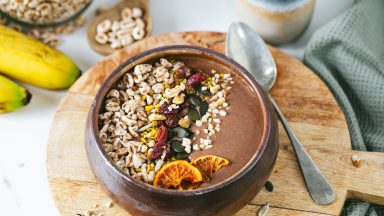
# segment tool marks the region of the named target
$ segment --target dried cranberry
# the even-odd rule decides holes
[[[186,66],[184,66],[180,67],[177,71],[177,73],[178,77],[182,78],[189,77],[191,74],[191,70],[190,68]]]
[[[149,157],[150,160],[152,160],[160,157],[161,156],[163,151],[166,150],[168,153],[170,147],[168,143],[166,142],[168,137],[169,129],[163,125],[158,129],[157,143],[154,146],[152,154]]]
[[[157,143],[165,143],[167,140],[168,135],[169,131],[169,129],[167,127],[163,126],[161,126],[158,130]]]
[[[158,111],[160,112],[158,113],[164,114],[169,112],[168,109],[169,106],[168,103],[165,103],[160,106]]]
[[[165,149],[166,153],[166,158],[169,155],[170,151],[170,145],[167,143],[166,143],[162,145],[157,145],[157,144],[154,146],[152,154],[149,156],[149,160],[152,160],[160,158],[164,151]]]
[[[192,86],[192,87],[197,85],[198,84],[199,84],[205,80],[206,80],[207,76],[203,73],[202,72],[198,72],[192,75],[188,78],[187,83],[188,86]]]
[[[159,113],[164,115],[167,114],[177,114],[179,111],[179,109],[170,109],[168,104],[166,103],[163,104],[163,105],[159,107]]]
[[[158,126],[166,126],[165,123],[165,121],[161,120],[163,121],[157,121]]]
[[[166,120],[164,122],[167,127],[172,128],[177,126],[178,125],[179,117],[177,114],[173,114],[169,113],[171,114],[165,114]]]

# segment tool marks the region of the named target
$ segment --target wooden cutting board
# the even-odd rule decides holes
[[[352,150],[347,126],[343,114],[334,98],[326,86],[315,74],[296,59],[276,49],[270,47],[278,68],[278,77],[272,93],[299,139],[332,185],[336,193],[336,199],[332,204],[325,206],[315,204],[308,193],[300,171],[299,166],[291,145],[288,140],[284,130],[280,124],[280,146],[278,158],[272,175],[270,179],[274,186],[274,192],[269,192],[264,189],[246,206],[237,215],[255,215],[260,207],[265,203],[270,202],[269,215],[339,215],[346,199],[350,197],[356,198],[379,204],[384,204],[384,153],[361,152]],[[165,45],[186,44],[206,47],[224,53],[225,34],[210,32],[194,32],[192,33],[173,33],[148,38],[116,52],[95,65],[80,78],[70,89],[59,105],[50,130],[47,152],[47,160],[48,178],[54,200],[60,212],[64,215],[75,215],[88,210],[105,215],[129,215],[124,210],[115,205],[110,208],[103,206],[109,199],[95,180],[87,161],[85,150],[84,131],[87,114],[96,93],[107,76],[120,64],[130,57],[148,49]],[[355,154],[362,160],[359,168],[353,166],[350,157]]]

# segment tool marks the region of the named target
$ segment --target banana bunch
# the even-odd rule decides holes
[[[25,35],[7,27],[0,25],[0,73],[5,75],[10,78],[46,89],[63,89],[71,86],[81,74],[79,68],[75,65],[73,61],[64,54],[59,51]],[[26,105],[31,97],[27,90],[1,75],[0,80],[0,113],[12,111]]]

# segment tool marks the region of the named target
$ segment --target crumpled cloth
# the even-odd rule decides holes
[[[352,148],[356,150],[377,151],[384,151],[384,0],[361,0],[356,2],[353,7],[330,22],[316,32],[306,48],[304,59],[304,63],[314,71],[327,85],[335,97],[344,113],[348,125],[352,143]],[[384,216],[384,206],[373,205],[363,202],[355,200],[348,200],[345,205],[341,215],[356,216],[368,215],[369,216]],[[377,172],[384,172],[382,169]],[[366,186],[369,187],[368,181]]]

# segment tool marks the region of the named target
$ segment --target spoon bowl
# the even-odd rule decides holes
[[[261,37],[248,26],[246,24],[239,22],[235,22],[230,26],[229,31],[227,35],[227,41],[226,52],[228,56],[235,56],[235,60],[239,63],[251,73],[262,87],[266,91],[270,90],[274,84],[276,80],[277,75],[277,71],[275,63],[272,56],[267,47],[264,43]],[[252,47],[248,49],[246,47]]]

